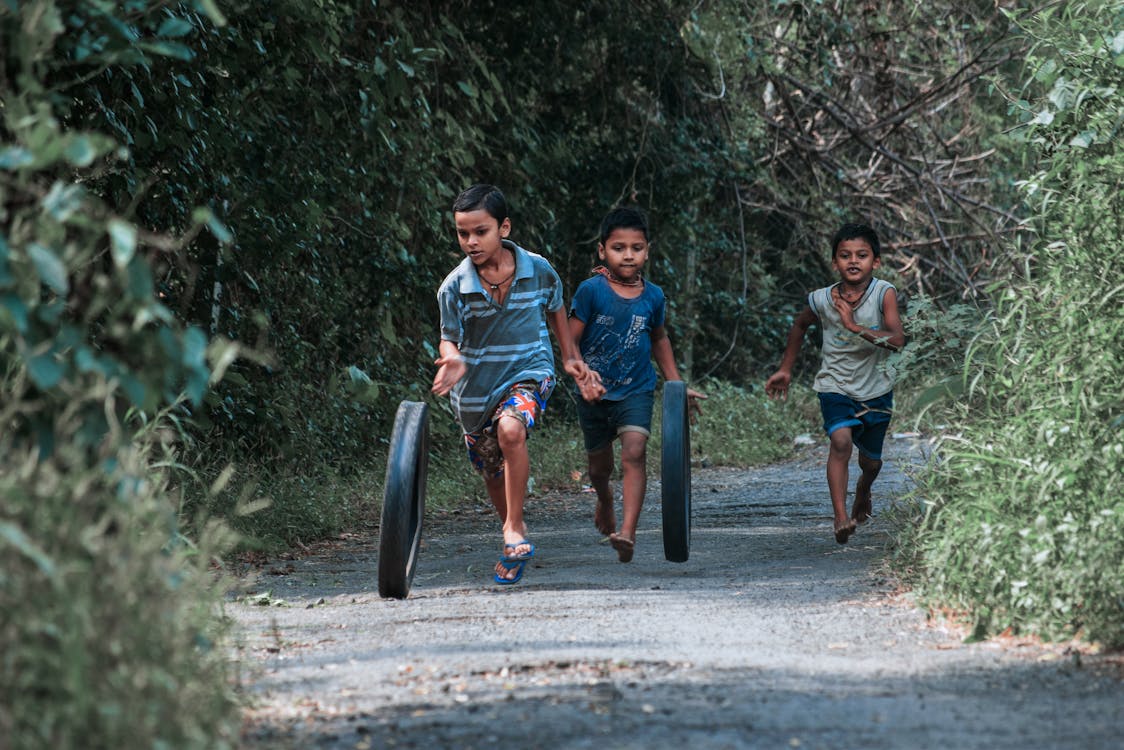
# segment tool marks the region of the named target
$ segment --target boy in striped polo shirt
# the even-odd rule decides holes
[[[469,459],[483,478],[490,498],[503,523],[503,552],[495,566],[494,581],[505,585],[520,581],[527,561],[534,555],[535,547],[528,541],[523,509],[530,469],[526,442],[554,387],[554,362],[549,330],[558,341],[565,371],[575,378],[584,397],[595,398],[602,393],[597,376],[588,369],[568,332],[561,279],[546,259],[507,240],[512,228],[504,195],[495,186],[479,184],[466,189],[452,205],[458,241],[466,257],[445,279],[438,290],[441,338],[432,391],[439,396],[450,394],[452,407],[464,433]]]

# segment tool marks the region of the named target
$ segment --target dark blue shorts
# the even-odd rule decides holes
[[[623,432],[633,431],[642,433],[646,436],[650,435],[654,393],[649,391],[632,394],[619,401],[600,401],[591,403],[579,398],[577,404],[577,410],[584,438],[586,451],[591,453],[602,450],[610,445],[613,439]]]
[[[863,401],[858,401],[844,395],[832,393],[820,393],[819,397],[824,429],[829,436],[836,430],[842,427],[851,427],[853,443],[862,454],[872,459],[880,460],[885,436],[892,415],[893,401],[893,394],[890,392],[881,396]]]

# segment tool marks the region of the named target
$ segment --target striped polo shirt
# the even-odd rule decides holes
[[[541,382],[554,376],[554,358],[546,314],[563,308],[563,288],[559,276],[544,257],[528,251],[505,239],[502,245],[515,253],[515,275],[503,304],[499,306],[484,289],[470,258],[466,257],[443,281],[437,293],[440,315],[441,338],[456,343],[467,364],[467,372],[451,391],[451,404],[464,432],[472,433],[480,430],[512,385],[524,381]]]

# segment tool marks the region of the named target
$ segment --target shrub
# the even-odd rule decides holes
[[[960,397],[950,406],[962,430],[938,446],[939,460],[923,478],[918,494],[926,503],[921,525],[906,537],[905,555],[917,567],[919,587],[930,602],[970,612],[980,636],[1010,628],[1054,638],[1077,635],[1113,646],[1124,645],[1124,406],[1121,396],[1124,276],[1115,251],[1124,228],[1124,199],[1118,189],[1124,168],[1117,132],[1124,95],[1124,37],[1112,31],[1124,27],[1124,11],[1116,3],[1069,3],[1017,16],[1033,46],[1026,60],[1031,78],[1015,104],[1033,172],[1022,184],[1034,234],[1025,245],[1012,248],[1011,285],[992,289],[996,307],[968,348]]]

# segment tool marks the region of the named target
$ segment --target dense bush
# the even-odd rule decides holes
[[[1119,113],[1124,103],[1124,13],[1117,4],[1092,2],[1054,6],[1019,17],[1034,45],[1027,62],[1030,79],[1013,102],[1028,149],[1030,173],[1022,185],[1035,234],[1011,258],[1012,285],[994,289],[995,309],[968,348],[960,398],[949,409],[958,431],[939,446],[940,459],[919,488],[927,509],[907,548],[920,568],[920,584],[930,601],[969,612],[980,636],[1008,628],[1055,637],[1079,636],[1124,646],[1124,402],[1121,398],[1124,277],[1116,249],[1124,229],[1124,200],[1119,189],[1124,167],[1119,135]]]
[[[184,323],[159,299],[152,269],[173,256],[206,225],[220,237],[226,232],[205,207],[171,226],[140,223],[128,204],[113,204],[95,188],[101,178],[129,160],[131,151],[107,132],[77,127],[69,117],[75,81],[113,71],[151,68],[164,56],[182,54],[176,17],[160,10],[113,13],[96,5],[41,1],[0,5],[0,227],[0,633],[0,743],[5,747],[220,747],[233,745],[236,719],[216,609],[220,592],[210,564],[230,541],[217,525],[185,534],[176,468],[185,419],[200,410],[208,384],[234,356],[234,347]]]

